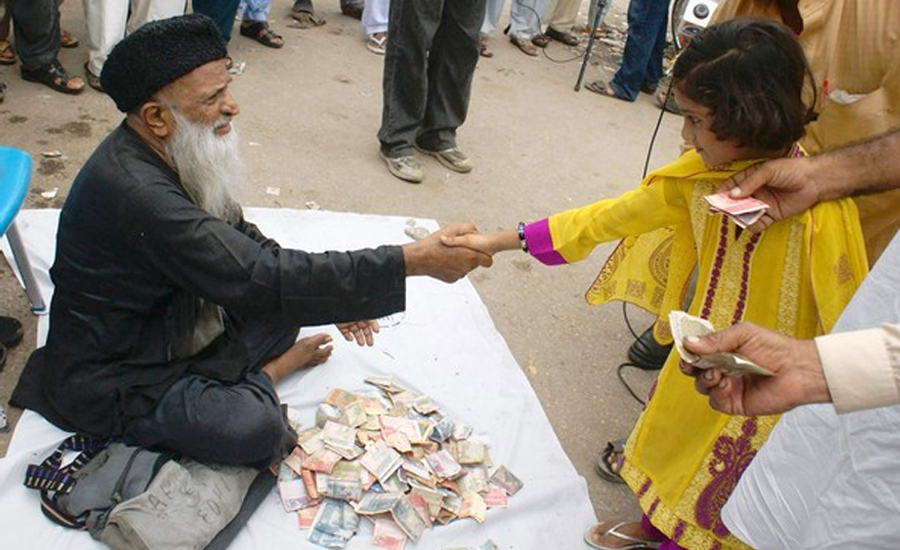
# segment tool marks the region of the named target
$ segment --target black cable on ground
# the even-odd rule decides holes
[[[666,111],[664,105],[660,107],[660,113],[654,128],[648,148],[642,174],[642,180],[646,178],[652,153],[661,123]],[[626,389],[643,407],[647,403],[638,396],[625,379],[622,373],[623,368],[627,367],[638,368],[642,368],[630,362],[621,363],[617,368],[617,376]],[[640,337],[633,328],[628,317],[627,308],[627,302],[623,302],[622,312],[624,320],[628,329],[634,337],[633,345]],[[672,91],[672,79],[670,79],[666,91],[666,97],[668,98]]]

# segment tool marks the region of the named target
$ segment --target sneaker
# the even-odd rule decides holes
[[[385,161],[391,174],[402,180],[412,183],[420,183],[424,178],[424,173],[420,163],[413,155],[409,155],[396,157],[390,157],[381,152],[381,156]]]
[[[461,173],[467,173],[471,171],[473,167],[467,156],[458,148],[454,147],[438,151],[431,151],[416,147],[420,152],[434,157],[443,165],[449,169]]]

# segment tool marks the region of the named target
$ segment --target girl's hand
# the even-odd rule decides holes
[[[521,248],[516,230],[505,230],[488,233],[471,233],[463,235],[445,236],[441,236],[441,241],[444,245],[452,247],[463,247],[478,251],[492,256],[498,252]]]
[[[366,345],[370,347],[374,345],[374,334],[379,332],[380,328],[377,320],[367,320],[362,321],[343,323],[338,323],[335,325],[340,331],[346,340],[351,343],[354,339],[361,346]]]

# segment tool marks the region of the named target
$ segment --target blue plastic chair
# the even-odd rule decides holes
[[[0,236],[6,236],[9,242],[15,262],[25,284],[26,293],[31,304],[32,313],[42,314],[47,312],[47,308],[43,300],[30,263],[27,256],[20,236],[15,224],[15,217],[19,211],[24,201],[30,180],[32,161],[26,152],[8,147],[0,146]]]

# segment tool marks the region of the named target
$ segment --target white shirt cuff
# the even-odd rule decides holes
[[[832,334],[815,338],[816,344],[830,392],[837,412],[842,413],[900,403],[900,391],[896,377],[897,366],[900,361],[900,337],[897,326],[888,325],[879,328]]]

